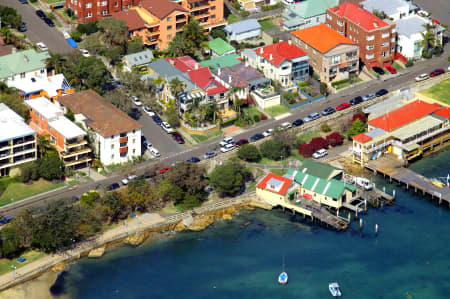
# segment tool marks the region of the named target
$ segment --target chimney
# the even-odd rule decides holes
[[[373,24],[374,26],[375,27],[377,28],[378,26],[378,22],[376,21],[375,20]]]
[[[195,68],[194,66],[195,70],[197,70],[199,69],[199,64],[197,63],[195,63]]]
[[[260,53],[263,54],[264,52],[263,48],[260,48]]]
[[[248,61],[245,61],[245,67],[249,67]]]
[[[228,83],[231,84],[232,80],[232,76],[230,74],[229,77]]]
[[[273,59],[273,55],[271,53],[269,59],[270,60],[272,60]]]
[[[222,75],[221,74],[221,68],[218,68],[218,76]]]
[[[288,44],[291,45],[292,45],[292,40],[288,40]]]
[[[169,63],[172,65],[174,65],[174,60],[170,59],[169,58]]]

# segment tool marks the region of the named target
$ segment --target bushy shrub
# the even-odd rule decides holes
[[[282,155],[285,158],[289,155],[285,146],[282,142],[273,140],[267,140],[261,144],[260,149],[261,154],[269,159],[274,160],[280,160]]]
[[[261,119],[259,115],[254,115],[253,117],[253,121],[256,123],[260,121]]]
[[[260,160],[261,159],[261,155],[258,148],[254,145],[250,144],[245,144],[241,146],[240,146],[237,153],[238,157],[243,160],[250,162],[256,162]]]
[[[313,152],[314,152],[320,149],[326,148],[328,147],[328,143],[324,138],[320,137],[316,137],[311,140],[309,144],[312,148]]]
[[[331,130],[330,126],[326,123],[323,123],[321,126],[321,131],[326,133],[331,131]]]
[[[326,137],[326,139],[329,145],[334,147],[335,146],[340,145],[342,144],[344,139],[343,136],[336,132],[334,132],[330,134]]]
[[[361,122],[365,123],[367,119],[365,115],[366,114],[361,113],[357,113],[353,115],[352,119],[352,123],[357,119],[361,120]]]
[[[306,143],[302,144],[298,147],[299,154],[306,158],[311,157],[314,152],[311,145]]]
[[[406,67],[412,67],[414,64],[413,60],[408,60],[405,64]]]

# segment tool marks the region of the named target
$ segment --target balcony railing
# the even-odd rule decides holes
[[[128,142],[128,137],[126,136],[124,137],[120,137],[119,143],[120,141],[120,143],[124,143]]]
[[[71,150],[66,152],[62,152],[60,153],[63,158],[65,158],[75,156],[82,154],[88,153],[92,151],[91,150],[89,147],[84,147],[81,149],[75,150]]]

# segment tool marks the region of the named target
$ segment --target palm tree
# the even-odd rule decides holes
[[[176,77],[170,81],[169,86],[171,92],[174,97],[177,97],[179,93],[183,91],[184,89],[184,82],[179,79]]]
[[[213,124],[216,124],[216,116],[219,110],[219,109],[216,102],[214,100],[214,102],[210,104],[208,108],[210,113],[214,114],[213,115]]]
[[[429,50],[433,49],[436,45],[436,40],[434,32],[435,25],[427,23],[422,26],[426,29],[426,33],[421,33],[422,37],[422,42],[421,40],[420,44],[423,48],[423,52],[424,52],[426,56],[429,52]]]
[[[66,61],[65,57],[61,54],[52,52],[50,52],[50,57],[46,59],[46,66],[48,69],[52,69],[56,72],[54,73],[61,73],[65,65]]]

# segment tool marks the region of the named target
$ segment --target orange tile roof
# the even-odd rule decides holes
[[[140,29],[145,28],[145,22],[140,16],[136,10],[128,10],[126,11],[116,12],[112,13],[111,17],[119,19],[125,22],[128,30],[132,31]]]
[[[256,187],[262,189],[283,195],[285,195],[289,187],[293,181],[293,180],[284,177],[271,173],[269,173],[258,183]],[[283,184],[278,192],[270,188],[267,188],[267,182],[271,180],[272,179],[274,179],[283,182]]]
[[[389,26],[389,24],[374,15],[365,9],[354,3],[350,2],[351,3],[345,3],[335,7],[329,9],[334,12],[338,15],[347,19],[360,26],[368,31],[384,27]]]
[[[405,125],[409,123],[439,110],[441,106],[438,104],[432,104],[419,100],[417,100],[388,113],[371,120],[368,123],[373,126],[382,129],[386,131],[391,131],[397,128]]]
[[[324,24],[320,24],[315,26],[314,26],[292,32],[292,34],[301,40],[321,53],[325,53],[332,49],[341,44],[346,44],[355,45],[355,43],[349,39],[330,28]]]
[[[354,140],[358,141],[362,143],[364,143],[372,139],[371,137],[364,134],[365,133],[361,133],[359,134],[354,136],[353,139]]]
[[[263,57],[272,64],[276,66],[280,65],[284,60],[289,60],[308,55],[308,54],[290,42],[291,41],[283,41],[273,44],[264,47],[258,48],[254,50],[257,54]]]
[[[443,107],[443,108],[435,112],[435,114],[439,115],[445,118],[450,118],[450,107]]]
[[[141,6],[147,10],[152,14],[161,20],[165,18],[174,11],[187,12],[189,11],[187,10],[177,3],[169,0],[144,0],[141,2]]]

